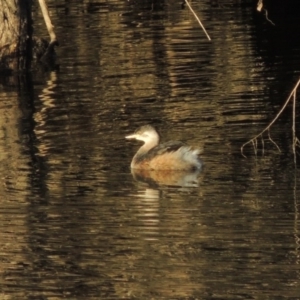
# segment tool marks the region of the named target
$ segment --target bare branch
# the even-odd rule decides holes
[[[268,139],[275,145],[277,149],[278,149],[280,153],[281,151],[279,147],[273,139],[271,138],[270,133],[270,129],[271,127],[276,121],[284,110],[288,104],[291,98],[293,97],[293,145],[297,145],[299,141],[296,136],[295,127],[295,121],[296,115],[295,111],[296,101],[296,91],[300,84],[300,78],[294,87],[286,101],[280,110],[275,117],[269,124],[265,129],[264,129],[257,135],[245,143],[241,146],[241,154],[245,157],[244,153],[243,155],[243,150],[245,146],[251,143],[252,143],[255,148],[255,142],[257,147],[257,138],[261,137],[263,140],[263,135],[267,130],[268,134]],[[257,149],[255,149],[255,156],[257,153]]]

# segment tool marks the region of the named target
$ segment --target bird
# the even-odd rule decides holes
[[[130,165],[131,169],[158,170],[167,170],[194,171],[202,169],[202,162],[199,156],[201,150],[187,145],[180,141],[169,141],[165,143],[160,143],[160,137],[155,128],[151,125],[144,125],[138,129],[132,134],[125,137],[127,139],[135,139],[144,143],[139,149],[133,158]]]

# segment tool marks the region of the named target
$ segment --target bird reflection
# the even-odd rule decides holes
[[[195,187],[199,186],[199,180],[198,180],[201,170],[189,171],[191,172],[183,171],[159,170],[151,170],[135,169],[131,169],[131,172],[135,180],[146,183],[150,186],[154,187],[162,185],[174,186],[187,187]]]

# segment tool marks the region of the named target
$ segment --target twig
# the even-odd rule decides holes
[[[295,122],[296,118],[296,90],[293,96],[293,123],[292,127],[293,133],[293,147],[294,161],[295,166],[296,164],[296,147],[298,139],[296,136],[296,120]]]
[[[266,20],[272,24],[274,26],[275,26],[274,22],[271,21],[268,17],[268,12],[263,6],[263,0],[259,0],[257,4],[257,11],[261,12],[263,10],[265,12]]]
[[[254,150],[255,156],[257,156],[257,146],[256,141],[258,140],[254,139],[256,140],[252,140],[252,142]]]
[[[47,5],[45,1],[46,0],[39,0],[39,3],[41,8],[42,14],[44,18],[48,32],[50,36],[50,44],[58,43],[57,42],[56,36],[54,30],[54,26],[52,25],[48,10]]]
[[[293,143],[294,144],[299,141],[296,137],[295,128],[295,109],[296,97],[296,93],[297,89],[300,84],[300,79],[299,79],[286,101],[280,110],[272,121],[270,122],[268,126],[264,129],[257,135],[245,143],[241,146],[241,154],[245,157],[247,157],[243,154],[243,150],[246,145],[252,143],[254,146],[254,143],[257,139],[259,137],[263,138],[263,134],[267,131],[268,131],[268,137],[271,142],[276,146],[279,151],[280,152],[281,152],[279,147],[273,139],[271,138],[270,133],[270,128],[275,122],[277,120],[288,104],[291,98],[293,97],[293,101],[294,105],[293,110],[293,132],[294,136]],[[255,155],[257,152],[257,150],[255,150]]]
[[[268,12],[265,8],[264,12],[265,11],[266,20],[272,24],[274,27],[275,25],[275,23],[268,18]]]
[[[211,41],[211,39],[203,25],[198,17],[191,6],[187,0],[185,0],[185,2],[189,8],[190,10],[193,14],[199,23],[201,27],[206,35],[209,41]]]
[[[268,128],[268,138],[277,148],[280,153],[281,151],[281,150],[277,143],[271,138],[270,134],[270,130]]]
[[[261,136],[262,150],[262,155],[264,155],[264,140],[263,136]]]

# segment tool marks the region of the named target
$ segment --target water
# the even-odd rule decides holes
[[[0,92],[2,123],[0,146],[2,183],[0,220],[1,232],[1,299],[299,299],[299,231],[298,217],[299,169],[294,164],[291,146],[291,109],[272,127],[271,136],[281,149],[281,154],[265,134],[264,145],[258,138],[257,157],[251,144],[245,147],[243,157],[240,150],[241,145],[257,134],[272,120],[299,78],[299,45],[293,35],[286,36],[282,27],[278,29],[281,38],[276,38],[276,30],[248,5],[232,5],[226,0],[221,6],[211,7],[208,2],[193,4],[212,39],[208,41],[190,12],[180,8],[180,3],[136,3],[125,1],[95,1],[91,4],[63,3],[59,1],[48,1],[59,40],[59,70],[32,74],[32,92],[19,93],[13,84],[2,86]],[[205,148],[202,157],[205,166],[199,174],[163,173],[131,174],[129,164],[139,144],[123,138],[138,127],[148,123],[155,125],[165,140],[174,139]],[[42,18],[37,10],[35,26],[37,34],[46,36]]]

